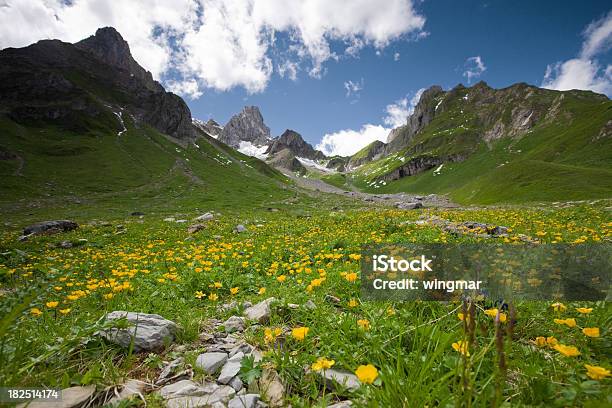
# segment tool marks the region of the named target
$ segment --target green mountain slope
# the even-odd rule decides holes
[[[612,101],[602,95],[581,91],[557,92],[519,84],[497,91],[481,83],[471,88],[458,87],[448,92],[437,92],[422,99],[414,114],[422,114],[420,124],[416,126],[410,120],[407,125],[394,131],[394,139],[383,147],[383,158],[363,164],[347,177],[348,182],[365,191],[377,192],[448,193],[455,200],[466,203],[488,203],[567,200],[610,197],[612,190]]]

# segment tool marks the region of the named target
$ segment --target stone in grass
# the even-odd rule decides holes
[[[199,216],[194,219],[196,221],[200,221],[200,222],[212,220],[214,217],[214,215],[212,213],[208,212],[204,214]]]
[[[194,234],[206,228],[206,225],[201,223],[197,223],[199,224],[194,224],[189,226],[187,230],[189,234]]]
[[[240,224],[236,226],[234,230],[236,233],[240,233],[248,231],[247,230],[247,229],[244,225]]]
[[[169,408],[192,408],[207,407],[225,404],[235,395],[235,390],[229,386],[223,386],[213,383],[205,383],[201,385],[189,380],[184,380],[164,387],[160,390],[160,394],[166,402],[165,405]]]
[[[243,383],[241,379],[237,376],[236,376],[227,384],[230,386],[237,392],[239,392],[243,387]]]
[[[133,340],[135,352],[158,350],[174,340],[174,336],[178,327],[175,323],[160,316],[155,314],[138,313],[123,311],[113,311],[104,317],[105,321],[121,320],[119,319],[127,318],[128,328],[112,328],[103,330],[100,333],[105,339],[126,348],[130,346]]]
[[[227,406],[229,408],[255,408],[260,398],[259,394],[247,394],[243,395],[237,396],[230,400]]]
[[[245,327],[245,319],[242,317],[236,316],[232,316],[224,322],[223,325],[227,333],[237,332],[241,332],[244,331]]]
[[[61,399],[56,401],[42,400],[34,400],[30,402],[17,405],[17,408],[25,408],[26,406],[29,408],[74,408],[86,405],[92,398],[96,389],[95,385],[89,385],[91,386],[79,387],[81,386],[72,387],[61,390]]]
[[[156,384],[158,384],[162,382],[168,378],[184,363],[184,359],[181,357],[179,357],[166,365],[161,372],[157,380],[156,379]]]
[[[244,312],[245,316],[250,320],[258,321],[256,322],[264,324],[268,322],[270,318],[271,312],[270,304],[276,299],[271,297],[248,308]]]
[[[277,372],[267,368],[263,370],[262,375],[258,382],[259,388],[268,403],[270,407],[280,407],[284,406],[284,398],[285,388],[281,381]]]
[[[182,380],[162,387],[159,391],[159,395],[164,399],[169,399],[187,396],[199,396],[209,394],[213,392],[218,388],[218,384],[212,383],[198,384],[191,380]]]
[[[308,300],[304,305],[304,307],[310,310],[312,310],[316,309],[316,305],[312,300]]]
[[[121,402],[135,397],[143,395],[145,390],[148,384],[140,380],[130,379],[123,386],[120,392],[111,399],[109,403],[112,406],[116,406]]]
[[[196,366],[204,371],[208,374],[215,374],[224,364],[228,360],[228,355],[223,352],[208,352],[199,355],[196,360]]]
[[[65,232],[73,230],[78,228],[78,224],[76,222],[68,220],[55,220],[53,221],[44,221],[39,223],[33,224],[24,228],[23,233],[24,236],[36,235],[41,234],[53,234],[61,232]]]
[[[245,353],[239,352],[233,356],[225,363],[217,380],[221,384],[227,384],[239,373],[241,366],[241,362]]]
[[[325,379],[327,385],[332,389],[336,388],[338,384],[351,391],[353,391],[359,388],[361,384],[356,376],[352,373],[348,371],[337,369],[328,369],[317,372],[320,375]]]

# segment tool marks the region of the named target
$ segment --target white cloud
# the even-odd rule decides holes
[[[399,61],[400,59],[400,53],[398,52],[397,51],[394,55],[394,61]]]
[[[166,87],[169,91],[179,95],[185,96],[193,100],[198,98],[203,95],[203,93],[197,83],[194,79],[189,79],[178,82],[173,80],[166,81]]]
[[[612,64],[604,65],[599,63],[595,57],[609,50],[612,45],[612,12],[609,12],[606,16],[589,24],[583,33],[584,39],[579,57],[548,65],[541,86],[545,88],[560,90],[569,90],[573,89],[590,90],[612,96]]]
[[[415,11],[412,0],[387,0],[384,7],[369,0],[347,0],[342,2],[323,0],[148,0],[132,1],[94,0],[6,0],[0,10],[0,48],[25,46],[40,39],[53,38],[74,42],[91,35],[97,27],[114,26],[129,43],[135,59],[158,79],[173,77],[175,89],[183,89],[195,96],[202,92],[201,88],[224,90],[240,86],[252,93],[264,90],[273,72],[271,55],[278,45],[275,39],[277,33],[288,33],[291,43],[289,48],[283,51],[293,55],[292,65],[287,65],[282,72],[292,78],[302,68],[314,77],[321,77],[325,71],[324,62],[339,58],[331,49],[330,41],[341,41],[349,45],[345,53],[355,57],[364,46],[373,46],[380,49],[404,35],[420,38],[426,19]],[[185,86],[176,84],[186,80]],[[199,88],[194,90],[194,80]]]
[[[467,58],[464,65],[466,69],[463,73],[463,77],[467,77],[468,85],[472,80],[474,78],[478,78],[485,70],[486,72],[486,67],[483,62],[481,56],[475,56]]]
[[[383,119],[383,123],[384,123],[392,128],[398,127],[406,124],[408,116],[412,113],[422,94],[425,90],[425,88],[420,88],[413,96],[410,100],[406,97],[386,106],[386,115]]]
[[[380,125],[365,124],[361,129],[357,130],[348,129],[324,135],[321,141],[315,148],[329,156],[334,155],[349,156],[355,153],[375,140],[386,141],[390,129]]]
[[[321,141],[316,147],[328,156],[333,155],[350,156],[369,144],[376,140],[386,142],[389,134],[393,128],[406,124],[408,116],[412,113],[422,94],[426,88],[421,88],[409,99],[407,96],[386,106],[385,111],[385,115],[382,119],[384,125],[365,124],[359,130],[347,129],[324,135]]]
[[[354,82],[351,80],[344,82],[344,87],[346,90],[346,97],[348,98],[352,96],[359,98],[359,93],[362,89],[363,91],[364,84],[364,80],[362,77],[361,80],[357,82]]]
[[[286,76],[293,81],[296,81],[297,79],[298,64],[289,60],[287,60],[277,66],[277,70],[280,76],[284,78]]]

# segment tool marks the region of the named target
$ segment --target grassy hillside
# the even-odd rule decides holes
[[[143,211],[152,210],[161,211],[182,208],[237,208],[256,206],[292,195],[285,189],[290,183],[283,175],[257,159],[243,155],[204,135],[193,144],[179,144],[149,127],[137,129],[126,119],[127,131],[119,135],[99,124],[95,130],[81,134],[50,126],[40,127],[20,125],[6,118],[1,118],[0,126],[3,136],[0,146],[0,151],[9,152],[8,159],[0,161],[0,207],[6,212],[43,207],[47,208],[62,207],[66,202],[81,203],[85,208],[94,204],[99,208],[122,208]]]
[[[587,92],[567,92],[559,99],[560,92],[538,90],[529,102],[534,112],[540,109],[540,119],[528,130],[504,135],[497,139],[487,140],[483,137],[489,129],[483,124],[483,117],[498,115],[507,130],[512,124],[511,112],[518,106],[492,107],[460,98],[469,89],[458,95],[442,95],[431,103],[445,103],[445,108],[401,150],[376,161],[366,163],[347,177],[349,182],[365,191],[376,192],[448,193],[457,202],[486,204],[504,202],[550,201],[609,197],[612,190],[612,140],[608,122],[612,120],[612,102]],[[457,161],[443,160],[443,167],[435,166],[415,175],[393,180],[384,177],[414,159],[425,157],[447,158],[453,156],[466,159]],[[498,109],[495,115],[487,110]],[[554,110],[555,114],[547,115]]]

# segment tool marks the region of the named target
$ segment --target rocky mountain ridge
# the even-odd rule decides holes
[[[191,121],[191,111],[180,97],[164,90],[160,84],[152,79],[152,75],[137,64],[131,56],[128,45],[113,27],[105,27],[97,30],[95,35],[75,44],[66,43],[58,40],[43,40],[24,48],[8,48],[0,51],[0,111],[19,123],[50,123],[74,130],[87,130],[92,122],[105,116],[114,117],[118,133],[124,128],[123,121],[128,118],[138,126],[151,126],[161,132],[181,140],[190,140],[196,137]]]

